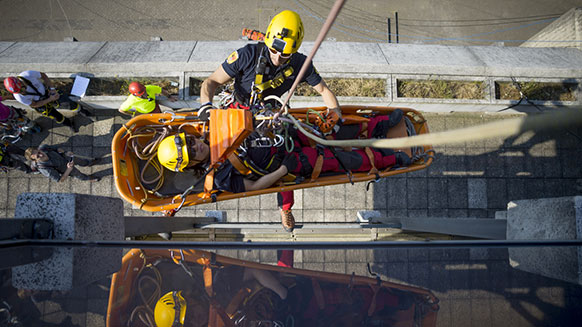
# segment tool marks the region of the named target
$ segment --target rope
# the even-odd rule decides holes
[[[400,148],[429,145],[436,145],[453,144],[499,137],[508,137],[518,135],[527,131],[538,131],[557,128],[575,124],[582,124],[582,110],[560,110],[547,114],[531,115],[524,117],[499,121],[482,125],[436,133],[431,133],[401,138],[389,139],[347,140],[327,140],[316,136],[306,131],[292,115],[286,115],[302,133],[314,141],[326,146],[349,147]]]
[[[323,41],[344,4],[344,0],[336,0],[336,1],[329,14],[319,34],[309,55],[306,59],[297,76],[291,88],[288,93],[288,95],[282,106],[285,115],[288,113],[287,106],[286,106],[299,83],[301,81],[318,49]],[[279,114],[278,112],[275,116],[275,118],[278,118]]]

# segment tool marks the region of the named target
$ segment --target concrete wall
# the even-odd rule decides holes
[[[567,82],[582,84],[582,50],[567,48],[539,48],[459,46],[341,42],[324,42],[314,58],[314,63],[322,75],[327,78],[342,77],[385,78],[387,82],[386,98],[340,98],[341,104],[362,103],[373,105],[410,105],[425,111],[455,111],[450,108],[460,104],[468,111],[494,111],[513,103],[507,100],[496,100],[494,94],[494,81],[507,81],[515,77],[518,81]],[[236,41],[164,41],[142,42],[0,42],[0,78],[29,69],[44,71],[51,77],[68,77],[76,73],[84,73],[97,77],[137,77],[164,76],[177,78],[180,82],[182,102],[176,103],[172,107],[198,107],[197,97],[187,96],[191,77],[204,78],[214,71],[233,50],[246,45],[247,41]],[[480,100],[416,99],[397,97],[396,82],[400,79],[430,79],[484,81],[488,87],[487,97]],[[87,97],[83,99],[97,107],[117,108],[125,97]],[[321,105],[320,97],[294,97],[293,106]],[[579,86],[576,102],[554,102],[549,104],[576,106],[582,105]],[[304,42],[302,53],[309,53],[313,46],[313,42]]]
[[[582,50],[582,7],[571,9],[559,18],[540,31],[530,38],[528,42],[525,42],[520,46],[525,47],[568,47],[577,48]],[[577,42],[557,42],[559,41],[579,41]],[[536,41],[544,41],[542,42],[534,42]]]

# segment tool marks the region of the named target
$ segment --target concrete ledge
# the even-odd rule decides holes
[[[18,196],[14,218],[44,218],[53,221],[55,239],[92,240],[123,240],[125,233],[123,214],[123,203],[121,199],[79,194],[37,193],[23,193]],[[122,249],[84,248],[55,248],[51,258],[35,263],[14,267],[12,271],[12,280],[14,287],[19,288],[37,290],[68,290],[74,287],[85,285],[100,279],[119,270],[121,266]]]
[[[507,217],[507,240],[515,240],[535,239],[540,240],[567,240],[578,239],[582,233],[582,196],[568,197],[513,201],[508,204]],[[515,268],[529,272],[574,283],[582,284],[582,264],[580,250],[574,247],[566,248],[548,247],[544,248],[509,248],[509,263]]]
[[[344,42],[323,42],[313,62],[324,77],[355,78],[383,78],[387,80],[386,100],[359,98],[339,99],[344,104],[360,103],[385,104],[392,101],[396,105],[408,103],[465,104],[485,104],[478,111],[492,111],[516,102],[494,99],[490,96],[482,100],[416,99],[398,98],[396,90],[395,80],[410,77],[450,80],[484,80],[489,86],[489,95],[494,94],[494,82],[498,80],[509,80],[513,77],[526,81],[571,81],[579,83],[582,75],[582,51],[570,48],[538,48],[457,46]],[[76,73],[84,73],[99,77],[127,77],[174,76],[180,80],[180,99],[196,101],[186,107],[198,108],[197,97],[188,95],[190,77],[204,78],[216,69],[232,51],[250,42],[242,41],[172,41],[138,42],[0,42],[0,78],[29,69],[41,70],[51,77],[71,76]],[[556,102],[534,101],[536,105],[578,106],[582,104],[582,92],[579,86],[576,102]],[[322,105],[321,99],[295,99],[302,107],[306,102],[312,105]],[[308,54],[313,46],[314,42],[305,42],[302,46],[302,52]],[[108,99],[104,102],[112,100],[111,108],[117,108],[123,100]],[[101,108],[98,100],[89,98],[84,101]],[[487,107],[488,103],[500,107]]]

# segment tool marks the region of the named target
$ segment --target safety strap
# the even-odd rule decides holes
[[[251,174],[252,172],[251,170],[246,167],[240,157],[239,157],[233,152],[228,156],[227,160],[231,163],[233,167],[239,171],[243,176],[247,176]]]
[[[208,296],[212,298],[214,294],[213,295],[212,275],[212,269],[209,265],[205,265],[203,268],[203,274],[204,284],[205,290],[208,295]]]
[[[376,310],[376,299],[380,289],[381,289],[381,286],[377,284],[375,285],[370,285],[371,288],[373,292],[373,296],[369,307],[368,310],[368,317],[371,317]]]
[[[314,166],[312,171],[311,178],[310,182],[314,182],[319,176],[321,172],[324,160],[324,156],[323,153],[320,153],[317,158]]]
[[[215,171],[213,168],[206,176],[204,183],[204,193],[208,195],[209,195],[212,193],[214,186],[214,175]]]
[[[370,147],[365,147],[365,149],[364,150],[370,162],[371,168],[368,174],[373,174],[377,175],[379,171],[378,170],[375,165],[375,160],[374,155]]]
[[[38,90],[32,83],[32,82],[24,77],[20,76],[17,76],[17,78],[23,82],[26,86],[30,86],[35,92],[34,94],[32,93],[25,93],[28,95],[35,95],[41,97],[42,101],[43,96],[45,98],[48,98],[48,94],[47,90],[45,90],[45,94],[41,94]]]
[[[261,92],[265,91],[267,89],[272,88],[276,88],[283,84],[286,78],[292,75],[294,70],[290,65],[282,71],[277,74],[270,80],[264,82],[258,83],[257,82],[259,75],[257,74],[254,87]],[[262,81],[264,75],[260,75],[260,80]]]
[[[311,280],[314,294],[317,304],[320,310],[326,309],[325,308],[325,301],[321,287],[318,281],[317,280],[312,278]]]
[[[251,291],[252,290],[247,287],[242,287],[236,294],[232,299],[225,310],[227,315],[229,315],[229,317],[232,317],[241,304],[251,292]]]

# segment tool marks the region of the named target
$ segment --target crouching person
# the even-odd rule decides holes
[[[100,180],[100,178],[91,175],[87,175],[79,171],[74,165],[85,166],[91,166],[100,161],[96,158],[86,158],[74,155],[72,152],[43,144],[39,148],[33,147],[28,148],[25,152],[26,159],[30,161],[33,168],[37,170],[43,175],[57,182],[63,182],[69,175],[80,180],[91,181],[91,182]]]

